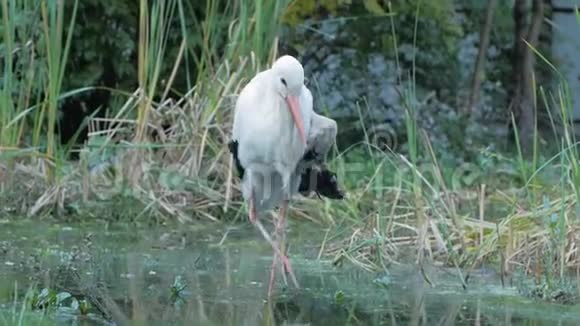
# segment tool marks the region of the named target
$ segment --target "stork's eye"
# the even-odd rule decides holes
[[[285,86],[287,86],[287,83],[285,79],[283,78],[280,79],[281,81],[284,85]]]

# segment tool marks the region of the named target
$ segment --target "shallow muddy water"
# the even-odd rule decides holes
[[[478,272],[471,277],[468,289],[464,290],[452,270],[430,268],[426,271],[433,285],[427,284],[415,266],[394,266],[386,273],[368,273],[346,263],[341,267],[334,267],[329,260],[316,260],[324,230],[304,226],[299,232],[294,225],[287,236],[294,269],[301,287],[297,290],[290,284],[287,288],[279,275],[275,298],[268,302],[266,293],[272,254],[267,244],[249,224],[236,227],[207,226],[183,227],[176,231],[169,228],[137,229],[128,225],[107,227],[101,224],[83,225],[68,225],[34,222],[5,222],[0,224],[0,325],[302,325],[580,325],[580,307],[554,305],[521,298],[513,288],[503,288],[491,272]],[[43,315],[40,307],[47,308]]]

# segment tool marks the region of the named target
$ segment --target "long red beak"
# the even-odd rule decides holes
[[[306,138],[303,121],[301,115],[298,98],[295,96],[290,96],[290,95],[286,97],[286,101],[289,107],[292,117],[301,137],[302,140],[305,145],[306,143]]]

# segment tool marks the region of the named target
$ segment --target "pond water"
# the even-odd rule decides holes
[[[267,287],[272,250],[250,224],[233,227],[212,225],[192,227],[141,229],[128,225],[69,225],[35,222],[5,222],[0,224],[0,325],[333,325],[577,325],[580,320],[580,308],[535,302],[520,297],[513,288],[502,288],[499,281],[489,272],[475,273],[471,278],[468,289],[464,290],[453,271],[433,267],[426,270],[433,284],[429,285],[414,266],[394,266],[386,273],[367,273],[346,263],[341,267],[334,267],[329,260],[317,260],[323,230],[308,226],[297,228],[294,224],[287,235],[290,247],[290,257],[301,288],[286,287],[279,276],[274,299],[267,301]],[[53,298],[45,316],[40,321],[41,310],[30,307]],[[34,293],[27,290],[32,287],[38,290]],[[24,302],[26,292],[30,297]]]

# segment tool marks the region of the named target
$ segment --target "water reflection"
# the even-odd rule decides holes
[[[425,283],[421,275],[414,267],[394,266],[388,274],[374,275],[345,267],[337,269],[328,262],[316,261],[319,242],[315,231],[293,232],[290,237],[294,245],[290,253],[302,289],[287,288],[279,277],[277,296],[271,301],[265,300],[272,252],[250,226],[229,230],[224,240],[225,231],[214,226],[202,229],[164,230],[136,230],[129,227],[114,230],[96,226],[80,227],[45,226],[35,225],[5,225],[0,232],[3,250],[0,254],[0,301],[6,309],[12,301],[15,283],[22,296],[27,286],[33,284],[60,292],[66,291],[79,300],[86,300],[89,304],[88,314],[83,316],[72,309],[59,309],[50,316],[63,325],[324,325],[563,325],[576,325],[580,315],[577,308],[535,303],[518,297],[512,289],[502,289],[497,280],[485,272],[473,277],[466,292],[452,272],[433,268],[427,271],[434,287]]]

